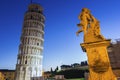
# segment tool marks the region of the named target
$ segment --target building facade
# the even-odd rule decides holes
[[[79,64],[80,63],[76,63],[69,65],[63,65],[59,66],[62,68],[60,69],[64,71],[65,70],[77,69],[81,69],[84,70],[82,69],[88,70],[88,65],[87,61],[83,61]]]
[[[47,71],[48,72],[43,72],[43,75],[44,79],[47,79],[51,77],[51,72]]]
[[[111,43],[111,44],[108,48],[108,53],[110,60],[111,65],[114,73],[117,77],[120,77],[120,39],[117,39],[115,43]]]
[[[2,78],[0,78],[0,80],[14,80],[15,72],[15,70],[2,69],[0,69],[0,76],[1,74]]]
[[[64,75],[55,75],[54,79],[55,77],[55,80],[65,80]]]
[[[21,35],[19,48],[17,60],[15,76],[15,80],[30,80],[32,76],[33,77],[38,77],[42,76],[42,66],[43,50],[44,34],[44,24],[45,18],[43,14],[43,9],[39,4],[35,4],[31,3],[28,7],[28,9],[26,13],[25,13],[23,26],[22,30],[22,34]]]

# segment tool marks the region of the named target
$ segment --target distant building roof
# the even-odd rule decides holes
[[[15,72],[15,70],[4,69],[0,69],[0,72]]]

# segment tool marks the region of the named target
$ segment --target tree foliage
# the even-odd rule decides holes
[[[55,74],[58,75],[64,75],[64,77],[68,79],[73,78],[84,78],[84,73],[87,71],[88,73],[88,70],[81,70],[76,69],[72,69],[70,70],[60,71]]]

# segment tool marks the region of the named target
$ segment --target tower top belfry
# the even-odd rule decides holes
[[[33,12],[42,13],[43,12],[43,8],[38,4],[32,3],[28,6],[28,11]]]

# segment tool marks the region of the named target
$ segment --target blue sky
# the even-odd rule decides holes
[[[90,9],[93,15],[100,21],[101,31],[103,35],[107,38],[114,40],[115,39],[120,38],[120,0],[33,0],[33,2],[35,2],[40,3],[40,4],[44,9],[44,14],[46,18],[45,24],[44,53],[43,62],[43,66],[44,70],[50,70],[50,67],[56,68],[54,67],[64,64],[81,63],[79,62],[87,60],[86,54],[82,52],[80,45],[83,41],[83,33],[81,33],[78,38],[75,33],[78,29],[76,25],[81,21],[78,20],[78,16],[82,8],[86,7]],[[17,60],[18,48],[20,41],[21,32],[23,23],[23,18],[28,6],[30,2],[30,0],[0,0],[0,27],[0,68],[3,69],[3,68],[10,69],[15,69],[15,65]]]

